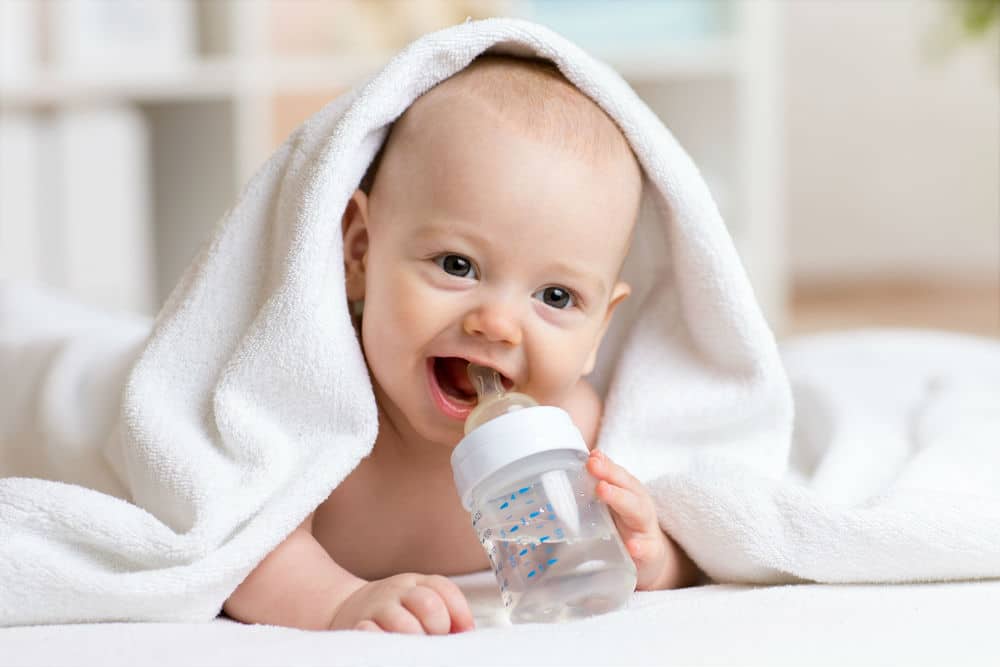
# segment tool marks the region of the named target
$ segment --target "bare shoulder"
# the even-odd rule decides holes
[[[566,410],[583,435],[589,449],[594,449],[596,443],[599,430],[603,407],[601,398],[585,378],[580,379],[560,407]]]

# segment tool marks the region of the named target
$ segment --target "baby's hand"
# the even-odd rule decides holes
[[[467,601],[458,586],[444,576],[406,573],[367,583],[352,594],[341,603],[330,625],[331,631],[339,629],[438,635],[461,632],[474,629],[474,620]]]
[[[636,590],[658,590],[686,585],[692,577],[694,566],[683,552],[660,528],[652,499],[642,483],[623,468],[612,461],[600,450],[594,449],[587,463],[587,470],[599,480],[597,484],[597,496],[608,504],[622,540],[637,566]]]

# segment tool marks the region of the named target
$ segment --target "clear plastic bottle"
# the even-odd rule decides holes
[[[466,435],[453,451],[451,461],[457,489],[494,570],[503,601],[512,622],[557,622],[609,612],[624,606],[636,584],[636,569],[619,536],[606,505],[596,497],[596,481],[584,468],[589,452],[580,433],[564,409],[538,405],[529,395],[505,392],[494,370],[470,364],[469,373],[480,400],[465,422]]]

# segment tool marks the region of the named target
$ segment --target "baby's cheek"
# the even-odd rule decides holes
[[[544,405],[561,405],[571,398],[581,376],[582,362],[574,364],[568,355],[554,353],[538,363],[537,367],[532,369],[532,377],[537,380],[533,384],[534,398]]]
[[[369,309],[373,311],[373,319],[377,320],[383,337],[395,341],[395,347],[406,348],[425,335],[433,318],[434,304],[414,281],[410,280],[407,276],[391,273],[370,288],[371,298],[366,300],[365,308],[367,317]],[[399,335],[403,331],[407,335]]]

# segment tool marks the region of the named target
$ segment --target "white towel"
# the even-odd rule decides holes
[[[720,582],[789,583],[805,581],[839,583],[942,581],[1000,577],[1000,341],[944,332],[885,329],[823,334],[788,341],[782,345],[782,357],[794,390],[796,421],[789,466],[782,480],[767,479],[743,467],[710,462],[682,474],[666,474],[652,483],[662,526],[677,538],[705,571]]]
[[[23,333],[17,323],[44,317],[48,303],[0,293],[0,377],[14,384],[0,426],[0,565],[0,625],[85,621],[210,619],[253,567],[332,491],[371,450],[378,425],[374,396],[346,306],[339,223],[342,211],[393,122],[416,98],[487,50],[546,57],[622,126],[648,178],[644,211],[624,277],[634,286],[606,338],[593,379],[607,401],[599,445],[646,482],[660,500],[660,520],[714,577],[735,561],[733,578],[770,580],[774,574],[758,562],[745,536],[766,532],[771,516],[739,515],[740,487],[702,485],[701,471],[737,471],[707,479],[778,485],[786,469],[791,435],[791,393],[773,341],[717,209],[695,166],[656,117],[615,73],[545,28],[513,19],[466,23],[419,39],[367,83],[332,102],[291,135],[246,187],[170,297],[149,334],[139,322],[110,322]],[[719,520],[713,512],[747,523],[729,532],[704,524]],[[76,458],[66,466],[51,435],[59,433]],[[45,451],[41,464],[26,452]]]

